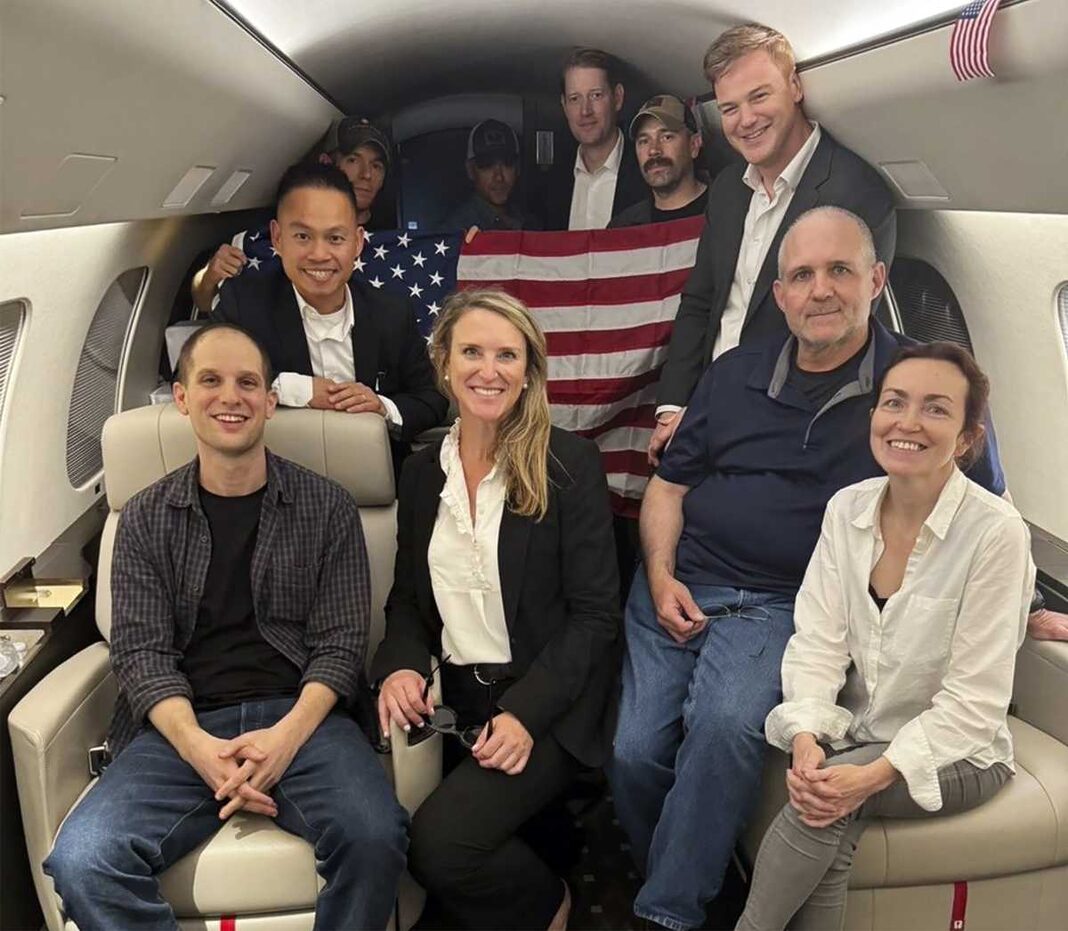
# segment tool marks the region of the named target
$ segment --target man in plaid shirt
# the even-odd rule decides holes
[[[53,878],[68,917],[82,929],[177,927],[174,911],[160,896],[157,875],[208,837],[238,809],[265,815],[314,845],[318,870],[326,883],[318,898],[315,928],[385,928],[405,861],[407,820],[363,732],[337,705],[356,688],[366,649],[371,599],[368,562],[356,503],[340,486],[267,451],[263,428],[276,407],[267,352],[246,333],[230,324],[210,324],[189,338],[179,360],[174,402],[193,424],[198,457],[137,495],[124,508],[115,543],[111,659],[121,689],[110,734],[115,760],[65,823],[44,868]]]

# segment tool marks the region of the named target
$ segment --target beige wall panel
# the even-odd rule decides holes
[[[998,11],[991,33],[991,61],[998,78],[956,82],[948,61],[951,25],[803,72],[810,113],[871,163],[923,160],[950,195],[950,201],[898,201],[912,207],[1068,213],[1068,186],[1062,183],[1068,142],[1068,4],[1060,0],[1030,0]]]
[[[0,180],[0,232],[202,212],[235,168],[254,172],[226,209],[239,209],[268,203],[282,170],[314,144],[338,111],[303,79],[209,2],[118,0],[2,0],[0,38]],[[188,169],[196,165],[217,168],[187,208],[163,209],[160,204]],[[60,168],[71,154],[117,159],[101,177]],[[43,207],[69,215],[25,219]],[[71,214],[81,197],[71,193],[83,186],[85,201]]]
[[[28,310],[14,367],[9,377],[7,410],[0,432],[0,571],[5,571],[22,556],[38,556],[100,498],[92,483],[80,491],[69,486],[66,465],[68,411],[72,386],[83,343],[98,302],[116,276],[129,268],[148,265],[150,275],[126,365],[124,407],[148,403],[147,394],[155,385],[162,331],[180,281],[197,251],[224,238],[237,217],[226,215],[80,227],[0,236],[0,301],[23,299]]]
[[[1068,216],[971,212],[905,212],[899,215],[898,254],[922,259],[938,269],[954,291],[965,314],[976,355],[992,382],[991,402],[1003,461],[1014,501],[1027,519],[1068,540],[1068,367],[1054,300],[1055,291],[1068,277]]]

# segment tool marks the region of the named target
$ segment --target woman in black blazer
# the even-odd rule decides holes
[[[459,292],[448,301],[435,328],[430,352],[441,386],[455,399],[460,416],[443,443],[423,449],[406,460],[399,488],[398,549],[393,587],[386,606],[387,632],[374,660],[372,677],[381,683],[378,707],[384,733],[391,719],[416,737],[425,727],[446,732],[446,777],[413,816],[409,869],[461,926],[472,928],[565,928],[571,899],[566,886],[517,835],[518,828],[562,792],[581,767],[600,766],[608,753],[619,644],[618,578],[606,482],[596,445],[550,425],[545,339],[524,304],[499,291]],[[434,707],[424,685],[440,656],[445,707]]]

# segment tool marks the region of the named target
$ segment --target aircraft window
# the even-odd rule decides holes
[[[8,376],[11,369],[17,348],[25,311],[24,304],[20,301],[12,301],[0,305],[0,418],[4,411],[4,401]]]
[[[889,278],[905,335],[923,342],[947,340],[973,351],[969,333],[959,302],[948,283],[934,267],[924,261],[912,258],[896,257],[893,263]]]
[[[124,271],[108,288],[95,313],[85,340],[74,380],[69,410],[67,437],[67,473],[72,486],[79,487],[90,481],[102,470],[101,433],[105,420],[117,410],[118,379],[130,325],[144,288],[148,273],[147,266]]]
[[[1068,282],[1058,287],[1056,298],[1057,298],[1058,317],[1066,354],[1068,357]],[[2,391],[0,391],[0,398],[2,398]]]

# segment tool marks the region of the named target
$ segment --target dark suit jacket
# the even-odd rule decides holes
[[[404,421],[398,435],[405,444],[427,429],[443,423],[449,402],[437,391],[425,341],[417,329],[414,311],[406,299],[380,291],[354,277],[349,282],[354,308],[353,340],[355,379],[394,401]],[[281,268],[255,274],[244,274],[225,281],[212,318],[235,323],[256,336],[268,351],[275,371],[313,375],[306,336],[293,288]]]
[[[541,522],[518,516],[506,507],[501,523],[498,547],[502,591],[516,681],[501,697],[499,707],[516,715],[536,740],[548,730],[581,763],[595,767],[605,760],[614,730],[614,700],[621,644],[617,569],[607,485],[595,444],[553,427],[549,455],[550,498],[548,512]],[[412,454],[404,465],[399,491],[398,546],[393,587],[386,605],[386,634],[373,660],[371,676],[377,682],[399,669],[413,669],[424,675],[430,672],[431,655],[440,655],[442,623],[433,594],[427,556],[445,477],[439,463],[440,442]]]
[[[753,192],[744,182],[745,163],[724,168],[709,189],[706,225],[699,241],[695,265],[684,289],[658,389],[657,403],[685,405],[710,359],[735,273],[745,221]],[[824,130],[769,248],[752,293],[741,335],[742,342],[776,332],[786,333],[785,320],[774,299],[771,286],[777,274],[777,254],[782,239],[792,222],[806,210],[821,205],[837,205],[855,213],[871,227],[878,257],[889,266],[895,253],[896,219],[892,194],[878,172],[853,152],[838,143]]]
[[[628,141],[624,133],[623,151],[614,194],[611,217],[643,198],[649,196],[649,190],[645,182],[636,158],[633,144]],[[549,218],[546,229],[555,230],[568,230],[574,185],[574,172],[569,171],[565,197],[555,203],[557,210],[556,215]],[[577,145],[564,147],[567,165],[573,167],[577,152]]]

